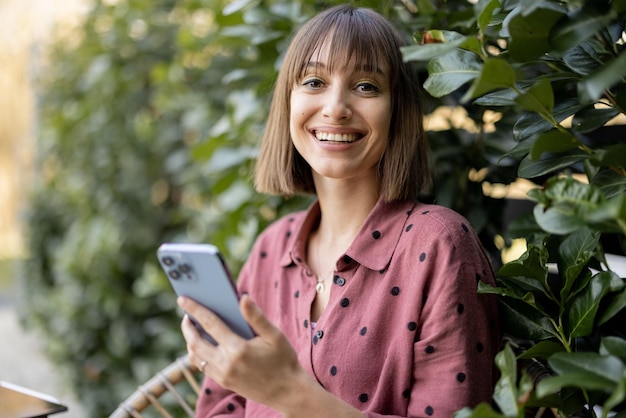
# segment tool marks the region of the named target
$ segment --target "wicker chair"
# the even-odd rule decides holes
[[[184,416],[194,417],[194,405],[200,390],[200,378],[198,369],[189,362],[187,355],[177,359],[157,373],[119,405],[109,418],[138,418],[158,416],[169,418],[180,416],[181,412]]]

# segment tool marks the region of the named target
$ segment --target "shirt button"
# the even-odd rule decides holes
[[[318,330],[316,333],[316,337],[319,339],[321,339],[322,338],[324,334],[322,330]]]
[[[334,283],[338,285],[339,286],[344,286],[345,282],[345,279],[342,277],[335,275],[334,278]]]

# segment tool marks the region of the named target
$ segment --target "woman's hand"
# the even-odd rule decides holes
[[[245,320],[249,323],[256,335],[253,339],[247,340],[234,333],[217,315],[190,299],[182,297],[178,299],[179,306],[196,320],[219,344],[215,346],[202,338],[187,314],[182,322],[182,329],[191,362],[197,366],[206,362],[202,368],[204,373],[221,386],[247,398],[281,410],[281,403],[289,402],[289,393],[295,388],[294,382],[306,374],[298,362],[295,351],[282,332],[267,319],[260,309],[246,294],[240,300],[240,309]]]

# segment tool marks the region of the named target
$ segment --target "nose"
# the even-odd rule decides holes
[[[352,110],[350,102],[349,91],[336,84],[334,87],[328,89],[325,95],[322,111],[323,116],[331,120],[338,120],[336,121],[350,119],[352,115]]]

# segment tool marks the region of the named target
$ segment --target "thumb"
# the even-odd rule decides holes
[[[240,297],[240,309],[244,318],[249,324],[257,335],[261,336],[270,334],[277,331],[277,329],[267,318],[257,304],[253,302],[249,295],[245,294]]]

